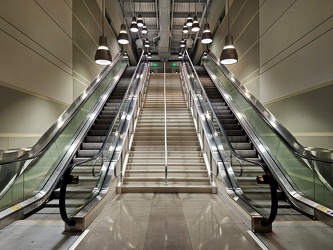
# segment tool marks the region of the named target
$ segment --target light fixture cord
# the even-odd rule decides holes
[[[105,12],[105,0],[103,0],[102,3],[102,16],[103,14],[102,19],[102,35],[104,36],[105,35],[104,30],[104,26]]]
[[[228,14],[227,12],[228,18],[228,36],[230,33],[230,11],[229,0],[227,0]]]

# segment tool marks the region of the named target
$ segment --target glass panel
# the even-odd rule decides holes
[[[322,182],[332,183],[332,164],[323,162],[316,160],[310,161],[295,154],[287,144],[281,138],[272,127],[267,124],[259,114],[257,110],[252,106],[238,90],[231,80],[227,78],[219,67],[211,60],[206,62],[206,65],[211,69],[219,83],[218,87],[225,93],[223,98],[230,100],[236,107],[240,114],[247,122],[251,127],[262,144],[272,158],[278,166],[294,189],[300,194],[323,205],[333,208],[333,200],[332,193],[329,189],[330,185],[326,185]],[[323,173],[320,180],[318,173]],[[315,165],[317,169],[313,169]]]
[[[79,107],[77,112],[65,127],[53,140],[42,154],[31,160],[17,161],[12,163],[0,165],[0,172],[2,177],[4,172],[10,174],[5,178],[0,178],[0,186],[4,188],[5,192],[2,193],[0,197],[0,211],[20,202],[33,196],[41,190],[56,169],[58,165],[70,148],[74,140],[76,135],[80,129],[87,121],[88,116],[92,111],[99,100],[101,95],[108,87],[110,83],[114,78],[119,70],[126,65],[126,61],[124,59],[120,59],[113,67],[105,78],[100,82],[95,91],[91,94],[83,105]],[[10,183],[10,179],[14,179],[15,183]]]

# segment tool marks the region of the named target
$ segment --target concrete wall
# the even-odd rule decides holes
[[[53,124],[60,115],[90,83],[103,68],[94,63],[94,57],[98,44],[98,40],[101,33],[102,16],[100,6],[101,0],[59,0],[55,1],[31,0],[12,0],[8,1],[1,1],[0,6],[0,135],[0,150],[33,146],[44,132]],[[115,33],[119,32],[121,19],[120,7],[117,0],[107,1],[106,7],[116,31],[112,31],[111,27],[105,21],[105,33],[108,37],[109,47],[113,57],[121,50],[117,42]]]

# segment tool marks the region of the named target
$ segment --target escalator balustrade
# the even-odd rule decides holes
[[[265,167],[265,163],[261,158],[251,141],[226,103],[206,71],[203,67],[197,67],[195,68],[206,93],[207,97],[213,108],[219,121],[226,133],[229,141],[236,152],[240,157],[245,158],[253,162],[258,162],[260,166],[240,159],[237,159],[230,153],[231,164],[236,175],[238,185],[241,190],[246,201],[256,208],[268,215],[270,213],[271,201],[271,195],[270,188],[268,183],[257,183],[257,176],[264,176],[266,173],[260,165]],[[292,207],[286,200],[282,192],[278,190],[279,204],[279,208],[284,209]],[[223,143],[223,138],[220,139]]]
[[[110,127],[113,123],[124,97],[136,67],[127,67],[119,81],[110,95],[103,108],[91,127],[82,141],[80,146],[72,160],[72,164],[86,161],[88,162],[75,166],[71,173],[72,176],[76,178],[77,181],[69,183],[66,194],[67,200],[67,206],[71,207],[71,203],[73,210],[77,208],[77,204],[83,204],[85,200],[89,198],[98,180],[100,168],[94,168],[94,165],[101,166],[101,162],[103,161],[102,157],[97,158],[95,162],[88,161],[99,153]],[[59,193],[60,189],[57,189],[55,193],[55,197],[59,198]]]

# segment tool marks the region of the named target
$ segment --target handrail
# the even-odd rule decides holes
[[[216,113],[210,102],[207,102],[214,117],[218,124],[218,126],[231,152],[237,159],[241,160],[257,165],[261,166],[269,180],[268,184],[270,185],[271,199],[271,209],[269,217],[267,219],[264,215],[260,223],[263,226],[268,226],[275,220],[277,213],[278,205],[277,188],[277,184],[272,175],[269,169],[261,162],[251,160],[243,157],[238,154],[232,145],[220,121],[217,117]],[[206,98],[207,99],[207,95],[205,90],[198,75],[192,62],[186,50],[185,51],[190,65],[190,69],[192,68],[198,82],[200,86],[201,90]],[[223,148],[219,138],[218,138],[217,134],[213,133],[214,139],[217,146],[217,151],[223,161],[229,161],[224,156],[224,152],[221,152],[222,148]],[[204,110],[205,117],[209,113],[205,105],[201,105]],[[210,125],[212,130],[212,123],[209,123],[209,127]],[[238,197],[241,195],[237,193]],[[235,189],[238,187],[232,187]]]
[[[164,62],[164,128],[165,146],[165,181],[164,185],[167,185],[168,183],[167,179],[168,175],[168,166],[167,149],[167,125],[166,108],[166,82],[165,77],[166,79],[165,64],[165,60]]]
[[[121,114],[121,108],[124,104],[127,96],[137,74],[138,69],[142,60],[144,54],[143,52],[140,58],[140,59],[131,79],[130,83],[125,93],[119,109],[111,125],[103,143],[102,146],[99,151],[96,155],[90,158],[83,161],[77,162],[69,166],[64,174],[62,179],[60,188],[59,207],[61,217],[65,223],[69,226],[75,226],[76,222],[74,219],[70,219],[67,214],[66,205],[66,196],[67,186],[71,178],[71,175],[70,175],[72,171],[76,166],[96,159],[102,155],[104,151],[108,141],[108,139],[111,135],[115,124],[117,120]],[[113,142],[117,140],[119,138],[120,134],[118,132],[116,138],[114,138]],[[95,193],[99,193],[97,192],[95,191]]]
[[[260,165],[264,170],[264,165],[260,162],[251,160],[243,157],[238,154],[232,145],[221,123],[217,117],[216,113],[210,102],[207,102],[209,106],[212,111],[216,121],[218,122],[218,125],[224,137],[225,138],[229,148],[231,149],[232,154],[236,156],[236,158],[247,162]],[[195,69],[190,59],[187,61],[190,61],[189,62],[194,71],[194,72],[199,84],[200,84],[201,89],[206,97],[207,97],[206,91],[205,90]],[[189,57],[189,55],[187,53],[188,59]],[[188,52],[185,49],[186,53]],[[205,113],[206,115],[206,112]],[[220,153],[220,150],[219,151]]]
[[[219,61],[215,55],[211,51],[210,50],[208,54],[214,63],[221,69],[224,74],[232,79],[232,83],[239,91],[245,99],[249,101],[249,102],[258,112],[258,113],[269,126],[274,129],[293,151],[297,155],[306,159],[310,160],[314,160],[329,163],[333,163],[333,157],[332,150],[330,154],[325,154],[323,155],[319,153],[319,155],[330,158],[320,158],[313,154],[313,151],[317,151],[313,148],[305,147],[297,141],[297,139],[277,120],[271,112],[267,109],[249,92],[245,86],[241,84],[238,80],[234,78],[231,72],[223,65]]]
[[[0,164],[5,164],[13,162],[20,160],[28,160],[36,157],[40,155],[44,152],[47,145],[52,139],[56,135],[61,132],[64,127],[73,116],[76,112],[79,107],[82,106],[85,101],[94,91],[98,86],[101,81],[116,64],[122,57],[122,52],[119,52],[115,57],[112,63],[108,66],[103,69],[103,70],[94,80],[82,93],[62,114],[52,126],[45,132],[34,146],[30,148],[24,149],[16,149],[4,150],[0,151]]]

